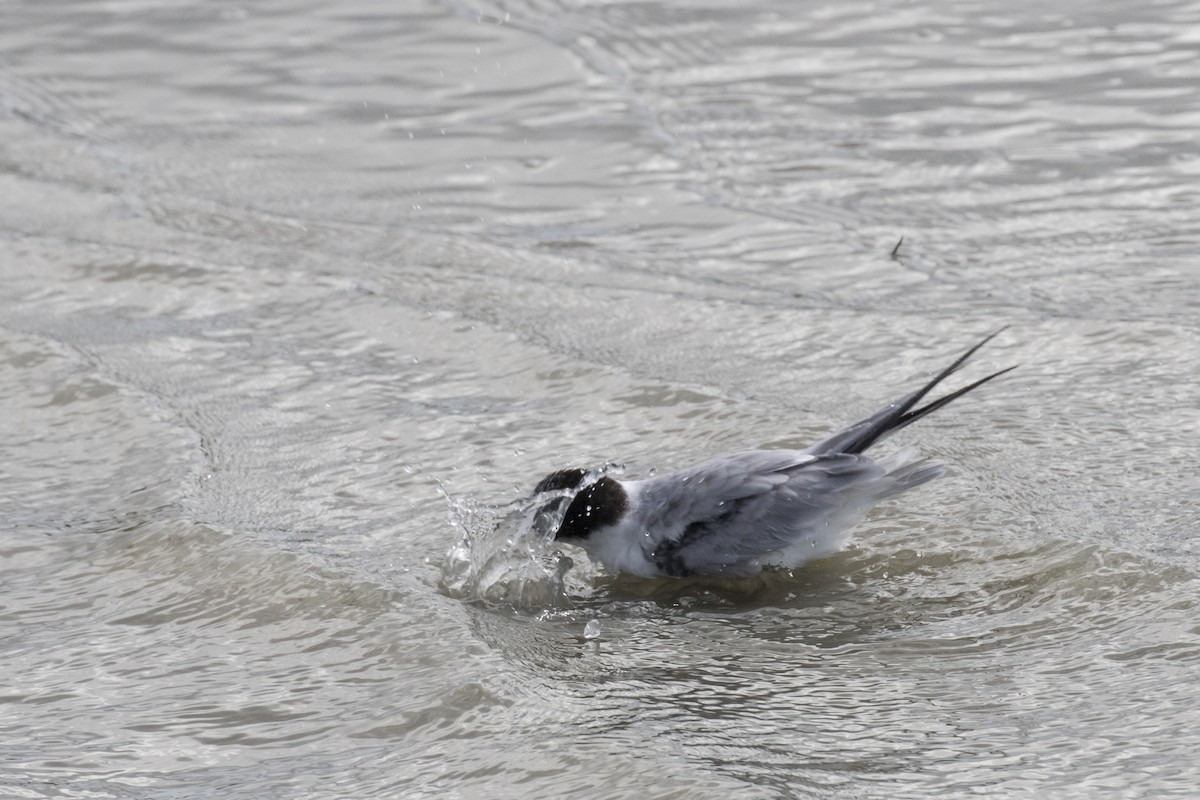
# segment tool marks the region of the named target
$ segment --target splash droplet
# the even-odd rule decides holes
[[[593,640],[599,638],[601,634],[601,625],[599,619],[593,618],[587,622],[584,628],[583,637],[588,640]]]

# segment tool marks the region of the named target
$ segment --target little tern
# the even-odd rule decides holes
[[[608,571],[648,577],[733,576],[751,575],[767,568],[789,569],[840,550],[850,532],[877,503],[942,475],[943,464],[922,457],[913,447],[904,447],[876,461],[863,453],[872,445],[1012,369],[1008,367],[919,407],[918,403],[943,380],[960,369],[974,353],[998,334],[999,330],[975,345],[922,387],[898,399],[869,416],[803,450],[783,449],[755,450],[720,456],[674,473],[637,480],[619,480],[596,470],[568,469],[553,472],[535,486],[535,496],[547,494],[540,517],[558,522],[552,539],[579,546]]]

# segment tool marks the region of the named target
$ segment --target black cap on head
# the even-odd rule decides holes
[[[628,508],[628,496],[619,482],[611,478],[604,477],[585,487],[574,497],[555,536],[556,540],[578,540],[587,539],[593,531],[599,528],[615,524]]]
[[[558,470],[544,478],[534,487],[534,494],[549,491],[557,491],[577,488],[582,482],[586,474],[585,470],[578,468]]]

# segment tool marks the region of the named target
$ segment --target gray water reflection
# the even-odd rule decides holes
[[[1200,393],[1198,157],[1200,14],[1193,4],[909,3],[313,3],[270,0],[238,7],[9,2],[0,34],[0,644],[0,795],[32,798],[397,797],[1193,797],[1197,719]],[[1022,367],[909,437],[951,468],[946,478],[877,510],[844,553],[795,574],[736,584],[638,582],[575,569],[566,606],[498,608],[446,596],[441,567],[459,536],[443,495],[472,508],[503,508],[552,468],[622,462],[632,477],[750,446],[800,446],[893,396],[986,332],[1007,325],[977,368]]]

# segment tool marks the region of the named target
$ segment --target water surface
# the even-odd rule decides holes
[[[1200,519],[1195,455],[1200,445],[1200,152],[1200,9],[1194,4],[928,3],[297,2],[191,7],[133,1],[5,4],[0,32],[0,638],[0,786],[5,796],[36,798],[348,797],[667,798],[1193,797],[1200,780]],[[564,601],[510,608],[463,600],[443,584],[448,550],[470,526],[559,467],[620,462],[634,478],[740,448],[804,445],[912,387],[980,337],[1007,324],[973,369],[1021,368],[900,436],[951,465],[946,478],[885,504],[856,532],[850,550],[791,575],[735,585],[614,580],[578,564]]]

